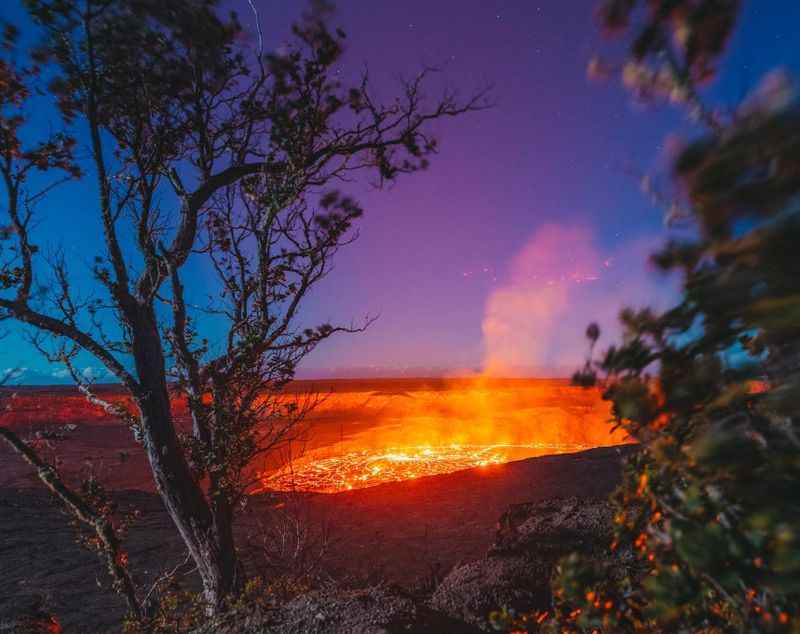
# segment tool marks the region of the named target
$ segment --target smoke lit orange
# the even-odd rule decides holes
[[[286,453],[271,455],[251,467],[255,483],[250,492],[268,489],[334,492],[474,468],[488,468],[514,460],[627,442],[623,431],[611,432],[609,405],[601,399],[599,391],[576,388],[564,380],[522,379],[498,379],[479,377],[463,379],[403,379],[302,381],[291,384],[280,398],[294,399],[312,393],[322,399],[306,420],[307,432],[285,447]],[[133,457],[124,470],[112,469],[105,474],[109,485],[133,488],[149,485],[149,472],[135,472],[133,464],[146,468],[140,449],[126,428],[89,403],[73,389],[59,388],[35,389],[20,389],[12,409],[2,415],[3,423],[14,425],[21,433],[66,423],[89,424],[92,431],[64,444],[65,469],[79,470],[85,455],[116,465],[118,450],[123,449]],[[103,397],[123,404],[128,401],[118,388],[100,388]],[[172,406],[180,425],[186,425],[186,404],[177,398]],[[7,469],[7,483],[16,481]]]
[[[610,431],[608,404],[602,401],[598,390],[582,390],[560,380],[503,380],[480,377],[471,379],[407,380],[370,381],[368,390],[367,385],[353,386],[353,390],[336,390],[313,414],[317,424],[331,419],[342,424],[342,435],[333,442],[310,446],[286,461],[282,468],[266,468],[258,473],[259,489],[336,492],[474,468],[483,468],[529,457],[578,451],[593,447],[627,442],[624,433]],[[310,438],[316,437],[312,428]]]

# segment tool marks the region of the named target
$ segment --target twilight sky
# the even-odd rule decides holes
[[[376,191],[364,183],[349,186],[366,208],[358,240],[339,253],[335,269],[307,304],[307,322],[348,322],[369,313],[381,316],[366,333],[329,340],[306,361],[306,368],[439,366],[456,370],[485,367],[502,374],[517,366],[572,367],[583,352],[582,331],[591,318],[610,324],[620,304],[666,301],[669,284],[645,273],[644,256],[665,233],[661,211],[649,205],[627,168],[656,172],[666,164],[670,134],[687,128],[681,112],[637,106],[615,81],[602,85],[586,80],[586,62],[595,51],[607,49],[592,21],[595,0],[339,0],[336,21],[349,35],[343,74],[358,72],[366,62],[381,94],[391,96],[393,77],[412,74],[424,63],[443,66],[443,80],[465,93],[492,83],[495,107],[439,126],[440,152],[427,172],[401,178],[390,190]],[[706,92],[715,103],[733,104],[754,87],[765,72],[780,64],[799,74],[800,54],[794,34],[800,32],[800,4],[794,0],[745,0],[745,12],[718,81]],[[55,219],[39,229],[39,243],[62,244],[67,253],[87,262],[98,247],[93,232],[95,208],[82,206],[91,189],[89,182],[68,187],[41,209]],[[266,49],[279,47],[304,4],[295,0],[252,0],[261,15]],[[7,350],[0,364],[48,371],[46,363],[15,334],[2,344]],[[248,0],[229,0],[247,28],[254,24]],[[0,8],[1,16],[15,20],[20,14],[17,0],[6,0]]]

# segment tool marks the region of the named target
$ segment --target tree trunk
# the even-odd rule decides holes
[[[154,312],[149,306],[138,310],[135,322],[131,324],[133,356],[143,393],[137,398],[144,443],[158,491],[170,516],[186,545],[202,579],[204,596],[212,613],[221,610],[225,598],[239,589],[242,581],[232,531],[232,512],[228,505],[215,502],[210,504],[191,471],[179,443],[171,411],[162,345]]]
[[[239,593],[243,587],[244,577],[243,570],[237,555],[233,530],[233,510],[227,500],[220,496],[217,501],[212,501],[212,510],[214,537],[218,554],[218,577],[216,594],[222,598]]]

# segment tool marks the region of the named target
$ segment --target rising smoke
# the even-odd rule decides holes
[[[559,376],[568,375],[582,363],[586,353],[585,328],[592,320],[600,324],[606,344],[619,337],[617,317],[623,306],[664,305],[672,294],[670,281],[651,270],[646,264],[648,255],[654,250],[655,242],[651,240],[637,240],[610,250],[601,249],[591,229],[586,226],[549,224],[537,230],[525,246],[512,260],[506,281],[488,296],[482,325],[485,349],[484,374],[491,376],[513,376],[518,375]]]

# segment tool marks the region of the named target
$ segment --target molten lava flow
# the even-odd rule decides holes
[[[314,394],[322,396],[295,437],[278,450],[267,452],[248,467],[247,479],[258,476],[249,492],[292,489],[325,492],[336,492],[474,468],[482,468],[531,457],[629,442],[622,430],[611,431],[609,404],[602,400],[600,391],[577,388],[562,380],[473,378],[455,379],[388,379],[311,381],[291,383],[279,397],[293,402]],[[124,469],[111,469],[107,481],[122,488],[151,488],[152,478],[144,456],[128,430],[99,408],[91,405],[74,388],[52,387],[48,388],[14,388],[13,407],[0,413],[0,424],[11,425],[22,434],[32,434],[53,425],[76,424],[75,434],[65,446],[63,467],[76,473],[84,468],[87,454],[116,465],[122,449],[132,457]],[[179,430],[190,429],[185,398],[175,398],[172,407]],[[97,387],[103,398],[131,407],[130,399],[118,386]],[[0,469],[0,483],[17,483],[23,470]],[[0,465],[5,460],[0,445]]]
[[[453,444],[445,446],[421,446],[355,451],[325,458],[308,458],[291,463],[288,467],[273,474],[262,474],[263,490],[297,490],[329,493],[369,487],[385,483],[448,473],[465,469],[501,464],[517,458],[582,450],[588,448],[580,445],[505,445],[467,445]]]
[[[329,493],[489,466],[542,455],[579,451],[593,447],[627,442],[624,433],[611,433],[609,405],[601,400],[599,391],[581,390],[564,381],[532,380],[496,380],[478,378],[434,381],[388,380],[335,393],[313,413],[318,426],[309,435],[318,441],[297,449],[302,455],[286,456],[284,465],[264,465],[258,476],[259,490],[297,490]]]

